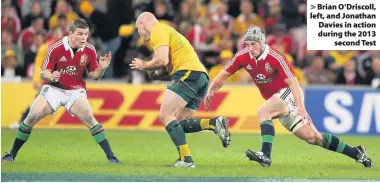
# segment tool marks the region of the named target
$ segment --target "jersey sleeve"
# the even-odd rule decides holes
[[[285,79],[288,78],[294,77],[294,73],[293,68],[290,64],[290,63],[285,56],[281,55],[277,53],[273,52],[274,64],[280,76],[281,77]]]
[[[54,44],[49,46],[42,65],[41,68],[41,70],[48,69],[48,70],[52,70],[54,69],[56,64],[56,59],[57,61],[55,54],[56,56],[57,49],[55,48],[57,48]]]
[[[239,56],[235,55],[233,59],[231,61],[230,60],[226,66],[225,64],[224,70],[230,73],[231,74],[233,74],[241,68],[242,66],[240,62]]]
[[[150,39],[150,44],[154,51],[155,50],[161,46],[169,46],[170,42],[170,35],[168,30],[164,25],[158,24],[153,30]]]
[[[90,50],[91,50],[89,56],[89,61],[87,67],[88,72],[91,72],[97,69],[99,66],[97,59],[97,54],[95,48],[91,47]]]

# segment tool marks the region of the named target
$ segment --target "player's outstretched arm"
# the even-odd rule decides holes
[[[144,61],[138,58],[136,58],[129,64],[132,69],[142,70],[149,69],[155,69],[159,68],[164,67],[169,63],[169,46],[159,46],[154,52],[154,53],[153,57],[151,61]]]
[[[212,82],[211,84],[208,93],[213,92],[213,93],[217,91],[222,87],[224,83],[231,75],[230,73],[224,70],[221,70]]]
[[[104,74],[105,70],[110,66],[110,61],[111,63],[112,56],[111,52],[108,52],[105,56],[101,56],[99,59],[99,63],[98,66],[93,66],[97,68],[89,73],[89,77],[92,79],[97,80],[101,78]],[[91,63],[94,63],[95,65],[96,61],[95,61]]]
[[[91,72],[89,72],[89,78],[93,79],[94,80],[98,80],[103,76],[106,69],[100,68],[100,67]]]
[[[303,93],[301,88],[298,82],[298,79],[295,76],[285,79],[285,81],[288,85],[291,90],[293,95],[295,99],[296,104],[300,107],[304,107]]]
[[[219,72],[219,73],[214,79],[211,83],[211,84],[208,91],[204,102],[206,111],[208,111],[209,107],[210,104],[213,97],[215,93],[216,92],[222,87],[224,83],[227,79],[227,78],[231,76],[232,74],[224,70],[223,70]]]
[[[309,120],[311,120],[306,110],[304,103],[303,97],[303,93],[301,88],[296,77],[295,76],[285,79],[285,81],[288,85],[291,90],[295,100],[296,105],[297,103],[298,109],[298,114]]]

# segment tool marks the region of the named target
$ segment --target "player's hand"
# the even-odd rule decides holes
[[[214,92],[213,91],[209,91],[206,95],[204,102],[206,112],[209,110],[210,106],[210,104],[214,95]]]
[[[311,119],[305,108],[306,107],[298,107],[298,114],[303,117],[303,120],[311,121]]]
[[[53,74],[53,82],[58,82],[61,75],[60,76],[60,72],[57,71],[53,71],[52,76]]]
[[[103,56],[102,55],[99,59],[99,67],[101,67],[103,69],[107,69],[109,67],[112,57],[111,51],[108,52],[108,53]]]
[[[134,60],[128,65],[132,68],[131,69],[143,70],[146,69],[146,62],[138,58],[134,58]]]

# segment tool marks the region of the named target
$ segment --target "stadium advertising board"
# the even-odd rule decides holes
[[[137,86],[122,84],[89,83],[87,86],[87,92],[89,100],[92,106],[95,117],[105,128],[112,129],[153,130],[164,130],[158,119],[158,114],[164,91],[165,85],[151,85]],[[224,86],[215,96],[210,109],[207,113],[202,102],[200,108],[195,115],[196,117],[209,118],[219,115],[227,116],[230,121],[230,128],[232,132],[247,132],[260,133],[259,121],[257,117],[257,111],[259,107],[264,101],[260,95],[259,91],[254,87],[234,86]],[[2,83],[2,126],[5,127],[19,119],[23,111],[33,100],[37,91],[33,91],[31,83],[11,84],[13,83]],[[40,121],[36,127],[39,128],[86,128],[77,118],[73,117],[62,107],[57,111],[55,115],[50,115]],[[276,134],[285,133],[289,133],[284,129],[278,121],[275,122]]]
[[[349,89],[345,88],[343,89],[339,88],[335,89],[323,88],[305,88],[305,99],[306,107],[316,126],[321,132],[326,132],[336,134],[352,134],[375,135],[380,135],[380,90],[362,89]]]

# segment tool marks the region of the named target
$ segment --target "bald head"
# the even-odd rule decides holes
[[[157,19],[152,13],[148,12],[142,12],[138,17],[136,21],[136,26],[138,30],[139,35],[146,41],[148,41],[150,37],[150,35],[155,24],[159,23]]]
[[[136,21],[136,25],[137,24],[143,23],[148,24],[152,22],[158,22],[157,18],[151,13],[149,12],[144,12],[142,13],[138,16],[138,17]]]

